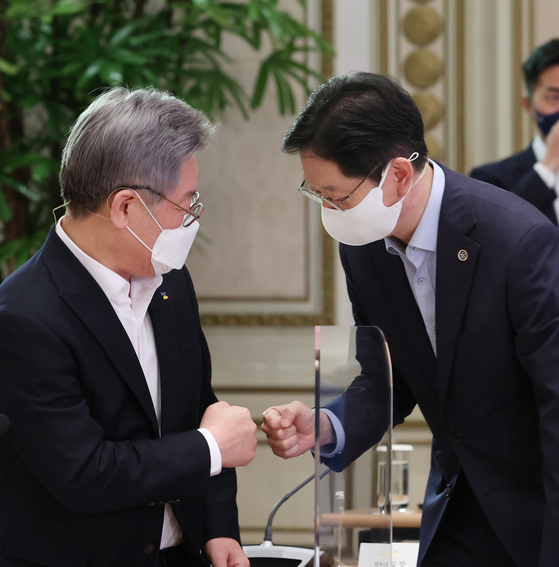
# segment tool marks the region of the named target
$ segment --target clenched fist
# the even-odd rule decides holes
[[[263,422],[262,429],[267,436],[267,441],[275,454],[285,459],[299,456],[314,447],[315,441],[315,412],[303,403],[299,401],[295,401],[289,404],[271,407],[263,412]],[[334,435],[329,418],[321,411],[320,420],[320,429],[321,445],[332,442]]]
[[[256,446],[256,434],[257,428],[247,408],[236,406],[230,406],[227,402],[221,401],[208,406],[201,420],[200,427],[208,430],[214,437],[220,449],[223,467],[228,468],[248,465],[255,456]]]

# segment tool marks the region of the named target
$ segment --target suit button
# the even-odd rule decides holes
[[[143,550],[145,554],[149,555],[153,554],[156,550],[156,548],[154,544],[149,543],[144,545]]]
[[[445,491],[445,495],[446,497],[450,497],[452,490],[450,485],[447,485]]]
[[[462,433],[457,432],[453,434],[451,438],[452,438],[453,442],[457,444],[461,444],[462,443],[464,438]]]

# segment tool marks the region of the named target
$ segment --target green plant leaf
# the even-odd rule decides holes
[[[252,108],[258,108],[262,103],[266,89],[269,73],[269,65],[266,60],[261,66],[255,85],[251,103]]]
[[[77,87],[82,88],[86,86],[90,80],[92,78],[99,73],[102,63],[97,61],[88,66],[87,68],[77,81]]]
[[[121,43],[130,36],[132,32],[137,28],[137,22],[133,22],[121,28],[117,33],[110,38],[109,45],[115,47]]]
[[[0,72],[12,75],[15,75],[18,71],[17,66],[11,63],[10,63],[4,59],[0,58]]]
[[[2,100],[10,128],[11,147],[0,150],[0,183],[26,196],[25,200],[19,199],[18,218],[25,217],[25,226],[19,239],[7,244],[0,241],[0,266],[23,261],[39,247],[52,223],[51,204],[60,202],[57,172],[65,137],[74,120],[103,89],[116,84],[155,87],[175,93],[210,117],[218,117],[227,107],[234,106],[247,120],[250,116],[249,109],[259,107],[268,93],[275,93],[279,112],[292,112],[296,105],[295,96],[299,88],[309,91],[309,81],[320,75],[305,65],[306,52],[333,51],[323,38],[285,10],[280,10],[278,0],[176,0],[145,2],[146,12],[138,17],[133,12],[135,3],[127,0],[8,0],[5,42],[0,61],[0,72],[3,78]],[[237,76],[236,57],[226,50],[230,39],[243,42],[259,61],[249,96]],[[11,216],[4,193],[0,195],[0,220]],[[305,0],[297,0],[297,6],[305,7]]]
[[[0,221],[4,223],[10,221],[12,218],[12,212],[9,206],[4,192],[0,188]]]

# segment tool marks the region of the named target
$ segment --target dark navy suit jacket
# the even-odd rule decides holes
[[[446,486],[453,486],[462,471],[501,542],[519,567],[554,566],[559,556],[559,231],[541,213],[514,195],[444,168],[446,182],[438,229],[436,288],[437,358],[434,354],[400,257],[387,253],[384,241],[356,247],[341,245],[340,249],[356,324],[378,326],[385,334],[391,353],[394,381],[394,423],[399,425],[418,403],[433,434],[432,465],[425,497],[420,540],[420,562],[433,538],[448,500]],[[379,386],[360,378],[360,387],[348,389],[346,404],[344,466],[379,440],[382,431],[374,408]]]
[[[497,186],[517,194],[535,206],[557,226],[558,220],[553,206],[556,196],[556,192],[548,187],[533,167],[536,162],[536,158],[531,145],[521,152],[500,161],[483,165],[472,170],[470,174],[471,177]]]
[[[102,289],[52,230],[41,250],[0,286],[0,411],[8,415],[12,427],[0,440],[0,566],[43,565],[53,567],[153,567],[156,563],[166,502],[171,503],[184,535],[190,565],[206,565],[199,551],[208,539],[221,536],[239,538],[236,504],[236,477],[233,469],[211,478],[209,447],[197,429],[206,406],[216,401],[210,383],[210,356],[200,325],[192,282],[186,269],[166,274],[149,307],[160,365],[162,409],[161,437],[146,381],[137,357],[127,335]]]

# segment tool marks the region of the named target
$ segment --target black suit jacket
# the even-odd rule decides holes
[[[76,567],[155,566],[160,541],[165,503],[170,502],[183,531],[190,565],[206,565],[199,551],[207,540],[219,536],[239,538],[236,504],[236,481],[233,469],[211,478],[209,448],[203,436],[196,430],[206,406],[216,401],[210,382],[210,356],[200,325],[192,282],[186,269],[167,274],[149,306],[160,366],[162,409],[161,437],[148,388],[139,362],[127,335],[103,291],[52,229],[41,251],[0,286],[0,411],[8,415],[12,427],[0,440],[0,566],[41,565],[53,567]]]
[[[558,220],[553,206],[556,198],[556,192],[548,187],[533,167],[536,162],[536,158],[531,145],[521,152],[500,161],[483,165],[473,169],[470,173],[470,177],[495,185],[518,195],[535,206],[557,226]]]
[[[426,491],[420,540],[420,560],[424,555],[436,531],[448,500],[446,486],[453,486],[462,471],[501,542],[519,567],[556,565],[559,548],[559,231],[539,212],[514,195],[444,168],[446,183],[438,227],[436,297],[437,358],[435,357],[401,259],[386,252],[384,240],[360,247],[339,246],[357,325],[376,325],[384,331],[390,349],[394,376],[394,424],[402,423],[418,403],[433,434],[432,465]],[[362,425],[378,418],[374,409],[378,390],[372,378],[368,392],[362,379],[360,388],[345,394],[352,397],[350,419],[345,419],[346,441],[343,461],[346,465],[379,440],[378,427]]]

